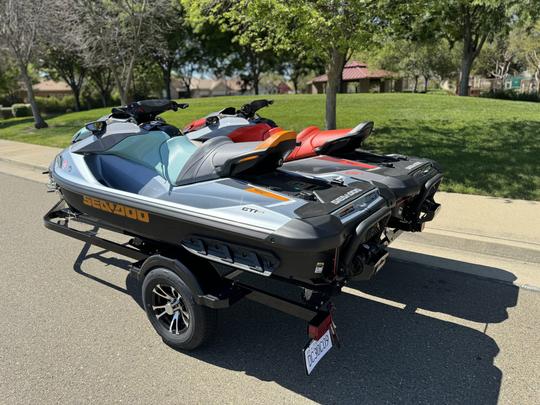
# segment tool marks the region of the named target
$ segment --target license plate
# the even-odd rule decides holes
[[[313,370],[321,359],[325,356],[332,347],[332,341],[331,332],[329,328],[324,335],[318,340],[313,340],[303,349],[304,355],[305,365],[307,374],[310,375]]]

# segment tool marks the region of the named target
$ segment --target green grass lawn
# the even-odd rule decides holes
[[[428,157],[439,161],[445,169],[446,177],[442,188],[447,191],[536,200],[540,200],[540,104],[479,98],[462,98],[437,94],[360,94],[338,95],[338,123],[340,127],[351,127],[364,120],[374,120],[376,131],[368,143],[368,147],[381,152],[390,152]],[[94,120],[111,111],[106,108],[63,115],[48,119],[49,128],[37,131],[32,127],[32,118],[22,118],[0,121],[0,138],[60,147],[68,145],[72,134],[87,122]],[[308,125],[324,126],[324,95],[291,95],[287,96],[271,96],[276,101],[274,105],[262,111],[263,116],[274,119],[280,126],[298,131]],[[254,96],[189,99],[190,106],[187,110],[166,113],[162,116],[172,124],[182,127],[190,121],[229,105],[239,107]]]

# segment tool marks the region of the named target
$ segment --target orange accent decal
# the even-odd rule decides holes
[[[265,149],[272,147],[275,147],[281,143],[285,141],[292,140],[296,140],[296,132],[288,130],[280,130],[282,131],[277,131],[264,141],[257,145],[256,150]]]
[[[239,163],[240,163],[256,159],[257,157],[258,159],[258,155],[252,155],[254,156],[249,156],[244,158],[239,161]]]
[[[260,195],[270,198],[272,198],[281,201],[289,201],[289,199],[280,195],[263,190],[258,188],[252,187],[244,190],[250,192]]]

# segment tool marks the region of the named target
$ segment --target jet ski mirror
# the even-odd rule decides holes
[[[85,128],[93,134],[93,135],[98,136],[102,135],[105,133],[107,125],[105,121],[94,121],[96,122],[92,122],[85,125]]]
[[[208,126],[211,127],[211,126],[215,126],[219,124],[219,117],[215,115],[213,115],[207,117],[205,122],[207,127]]]

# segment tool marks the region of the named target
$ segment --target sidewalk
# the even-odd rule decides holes
[[[451,193],[439,192],[436,198],[443,206],[436,220],[428,223],[423,233],[405,233],[392,244],[391,255],[395,260],[417,263],[439,269],[457,271],[497,280],[540,289],[540,202]],[[46,182],[46,176],[41,175],[41,171],[45,171],[60,149],[10,141],[0,140],[0,171],[39,181]]]

